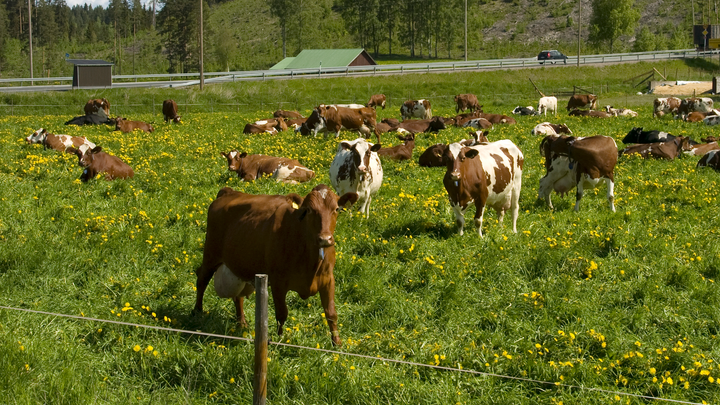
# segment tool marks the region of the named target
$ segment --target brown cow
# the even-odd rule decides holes
[[[382,148],[376,152],[380,156],[384,156],[393,160],[399,161],[406,160],[410,160],[412,157],[412,153],[415,147],[415,134],[410,134],[405,136],[398,135],[398,139],[405,142],[404,144],[398,145],[391,147]]]
[[[246,152],[239,153],[236,149],[228,153],[220,152],[228,160],[228,170],[236,172],[239,177],[246,181],[253,181],[262,176],[270,176],[277,181],[290,182],[294,183],[308,181],[315,177],[315,172],[301,165],[297,160],[263,155],[259,154],[248,155]]]
[[[334,233],[337,217],[342,207],[349,207],[357,201],[357,193],[347,193],[338,198],[328,186],[323,184],[316,186],[304,199],[297,194],[281,195],[254,195],[242,193],[227,187],[220,190],[208,209],[207,227],[202,264],[197,271],[197,295],[193,314],[203,313],[203,297],[211,278],[215,275],[215,290],[221,298],[231,298],[235,304],[238,323],[243,326],[247,326],[243,308],[243,298],[249,296],[254,290],[253,281],[256,274],[267,274],[275,308],[278,335],[282,335],[284,323],[289,315],[285,297],[289,291],[296,291],[303,300],[319,293],[333,344],[341,346],[337,323],[338,319],[334,301],[335,283],[333,271],[336,259]]]
[[[110,105],[107,99],[103,98],[101,99],[94,99],[88,100],[84,108],[85,115],[89,115],[97,113],[97,111],[102,109],[107,117],[109,115],[109,111]]]
[[[446,144],[438,143],[427,148],[420,156],[418,162],[421,167],[441,167],[446,165],[443,162],[443,156],[445,149],[449,146]],[[488,142],[487,132],[476,131],[468,133],[472,136],[472,139],[468,139],[458,142],[464,146],[474,146],[482,142]]]
[[[607,196],[611,210],[615,212],[614,201],[614,168],[618,159],[618,152],[616,143],[611,137],[603,136],[595,136],[586,138],[580,137],[576,138],[563,135],[557,136],[549,135],[544,138],[540,145],[540,152],[545,156],[546,175],[541,179],[538,197],[546,200],[550,208],[553,208],[550,195],[553,190],[563,195],[577,186],[575,211],[578,211],[584,188],[594,188],[603,177],[608,185]]]
[[[683,140],[687,143],[687,139],[684,137],[677,137],[672,140],[664,142],[658,142],[652,143],[631,145],[618,152],[618,156],[634,154],[638,154],[643,158],[653,158],[669,160],[673,160],[679,156],[683,149]]]
[[[115,120],[116,126],[115,131],[119,130],[125,133],[131,132],[136,129],[139,129],[146,132],[150,133],[154,131],[154,128],[150,124],[140,121],[129,121],[122,117],[117,117]]]
[[[105,173],[105,179],[108,180],[132,178],[135,175],[133,169],[126,163],[116,156],[110,155],[102,151],[102,147],[98,146],[84,151],[81,149],[69,148],[68,152],[76,155],[79,159],[78,165],[85,168],[80,178],[81,181],[86,182],[94,177],[99,173]]]
[[[716,170],[720,170],[720,154],[717,150],[713,150],[706,153],[698,162],[696,167],[710,167]]]
[[[610,118],[615,116],[605,111],[582,110],[577,109],[573,109],[569,114],[569,116],[589,117],[596,118]]]
[[[74,137],[67,135],[58,135],[49,133],[46,129],[41,128],[26,138],[26,141],[31,144],[42,144],[46,150],[48,148],[62,152],[75,153],[69,151],[68,148],[73,148],[80,149],[84,152],[85,150],[95,148],[95,144],[89,141],[84,137]]]
[[[717,141],[708,142],[703,144],[693,143],[689,137],[683,137],[682,140],[682,149],[685,154],[698,156],[702,156],[706,154],[711,151],[720,149]]]
[[[569,100],[566,109],[569,111],[573,109],[580,109],[587,108],[591,110],[597,110],[597,96],[592,94],[580,94],[578,95],[572,95]]]
[[[456,104],[456,113],[470,109],[471,112],[482,112],[481,106],[479,105],[478,100],[476,95],[470,93],[466,94],[460,94],[455,96],[454,100]]]
[[[386,96],[383,94],[375,94],[377,95],[372,95],[370,99],[366,105],[366,107],[371,108],[375,108],[375,110],[377,106],[380,106],[384,110],[386,106]]]
[[[431,132],[437,132],[442,129],[446,129],[443,118],[437,116],[430,119],[407,120],[400,123],[396,130],[398,132],[420,133]]]
[[[535,126],[531,132],[532,135],[558,135],[563,133],[568,134],[572,134],[572,131],[568,128],[566,124],[553,124],[549,122],[544,122]]]
[[[275,118],[296,119],[300,119],[304,118],[301,114],[296,111],[278,110],[273,113],[273,117]]]
[[[499,114],[479,113],[477,118],[483,118],[487,120],[493,124],[515,124],[518,122],[513,118],[505,115]]]
[[[375,133],[379,140],[379,133],[375,130],[376,122],[376,113],[374,109],[365,107],[357,108],[350,108],[333,105],[321,105],[316,107],[305,123],[301,126],[300,131],[302,135],[308,135],[312,133],[316,137],[318,132],[322,131],[335,133],[335,138],[339,137],[339,133],[341,129],[352,130],[357,131],[365,137],[370,137],[371,133]]]
[[[164,121],[167,123],[168,121],[172,120],[173,123],[180,123],[181,118],[178,114],[178,107],[175,101],[171,99],[163,100],[162,112],[164,117]]]

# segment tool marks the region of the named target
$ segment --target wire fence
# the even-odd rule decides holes
[[[326,349],[309,347],[279,342],[267,342],[272,345],[336,355],[360,358],[375,361],[427,368],[442,371],[497,378],[556,387],[603,393],[607,394],[663,402],[694,405],[701,405],[700,403],[624,392],[564,383],[538,380],[530,378],[498,374],[467,369],[412,362],[403,360],[384,358],[378,355],[374,356]],[[98,322],[159,331],[164,332],[185,334],[253,343],[254,339],[195,331],[140,324],[89,317],[56,313],[29,309],[0,306],[0,309],[79,320],[89,322]]]

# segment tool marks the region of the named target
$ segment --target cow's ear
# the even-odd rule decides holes
[[[68,153],[77,155],[78,154],[78,150],[77,149],[73,147],[70,147],[66,149],[67,154]]]
[[[340,146],[341,146],[343,150],[348,150],[352,147],[351,146],[349,143],[345,142],[341,142]]]
[[[229,153],[221,152],[221,155],[226,158],[230,157],[229,156]]]
[[[247,155],[247,152],[243,152],[243,153],[239,155],[239,158],[243,158],[247,157],[248,153]]]
[[[102,151],[102,147],[101,146],[97,146],[90,151],[93,153],[100,153],[98,152]]]
[[[358,194],[351,192],[342,195],[338,200],[338,208],[339,210],[343,208],[350,208],[358,199]]]
[[[293,206],[294,209],[299,209],[303,202],[303,198],[299,195],[294,193],[290,193],[285,197],[287,198],[289,203]]]
[[[469,150],[465,152],[465,156],[468,158],[472,159],[478,156],[479,152],[475,149],[469,149]]]
[[[382,146],[382,145],[378,143],[376,143],[369,149],[373,152],[376,152],[380,150]]]

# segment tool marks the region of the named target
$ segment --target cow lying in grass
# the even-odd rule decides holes
[[[77,154],[79,161],[79,166],[85,168],[79,180],[85,182],[93,178],[99,173],[105,173],[105,179],[108,180],[132,178],[135,175],[133,169],[119,158],[103,152],[101,146],[84,151],[73,148],[69,148],[67,152]]]

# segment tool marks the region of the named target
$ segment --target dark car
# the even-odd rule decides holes
[[[562,53],[556,50],[546,50],[539,53],[538,58],[540,64],[544,64],[544,61],[551,60],[555,64],[554,60],[562,60],[566,65],[568,57]]]

